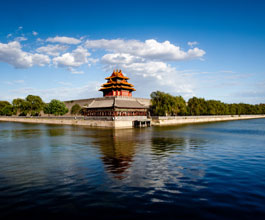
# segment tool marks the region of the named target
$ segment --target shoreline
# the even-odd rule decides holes
[[[3,116],[0,117],[0,122],[7,122],[30,123],[50,124],[69,125],[77,125],[93,127],[118,128],[133,128],[133,119],[126,120],[124,117],[123,120],[90,120],[83,117],[25,117]],[[152,117],[151,122],[151,126],[163,126],[172,125],[189,124],[209,122],[227,121],[238,120],[245,120],[252,119],[265,118],[265,115],[220,115],[216,116],[161,116],[156,116]]]
[[[265,118],[264,114],[260,115],[224,115],[204,116],[160,116],[152,117],[152,125],[157,126],[177,125],[184,124],[192,124],[199,123],[216,122],[224,121],[243,120],[247,120],[254,119]]]

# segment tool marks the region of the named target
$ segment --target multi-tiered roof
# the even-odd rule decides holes
[[[133,88],[135,86],[131,84],[126,81],[130,79],[128,77],[124,76],[121,70],[114,70],[111,76],[104,79],[108,80],[107,83],[103,84],[99,91],[101,91],[103,92],[103,96],[131,96],[131,92],[133,91],[137,91]]]

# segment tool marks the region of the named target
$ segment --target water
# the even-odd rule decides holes
[[[8,123],[0,123],[0,217],[30,218],[34,219],[54,217],[105,219],[182,219],[186,218],[199,219],[265,219],[265,120],[261,119],[237,121],[168,127],[153,127],[149,128],[113,130],[109,129],[95,129],[83,127],[36,124]]]

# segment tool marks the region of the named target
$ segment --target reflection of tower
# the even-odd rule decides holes
[[[124,174],[131,165],[135,152],[135,146],[136,144],[135,137],[138,133],[133,129],[124,129],[122,130],[105,130],[96,140],[96,144],[99,145],[100,149],[102,153],[102,160],[106,167],[107,171],[114,174],[116,178],[121,179],[123,178],[122,174]]]

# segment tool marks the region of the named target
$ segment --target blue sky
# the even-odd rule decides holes
[[[103,96],[98,90],[101,84],[105,82],[104,78],[110,75],[114,68],[122,69],[125,74],[130,77],[130,81],[136,88],[135,97],[149,97],[152,91],[160,90],[176,95],[181,95],[186,99],[194,96],[219,100],[229,103],[237,102],[254,103],[265,103],[265,5],[264,1],[225,0],[199,1],[150,1],[113,1],[69,1],[65,0],[49,1],[13,1],[1,1],[0,16],[0,100],[10,100],[19,97],[23,98],[30,94],[40,95],[46,102],[52,99],[68,100]]]

